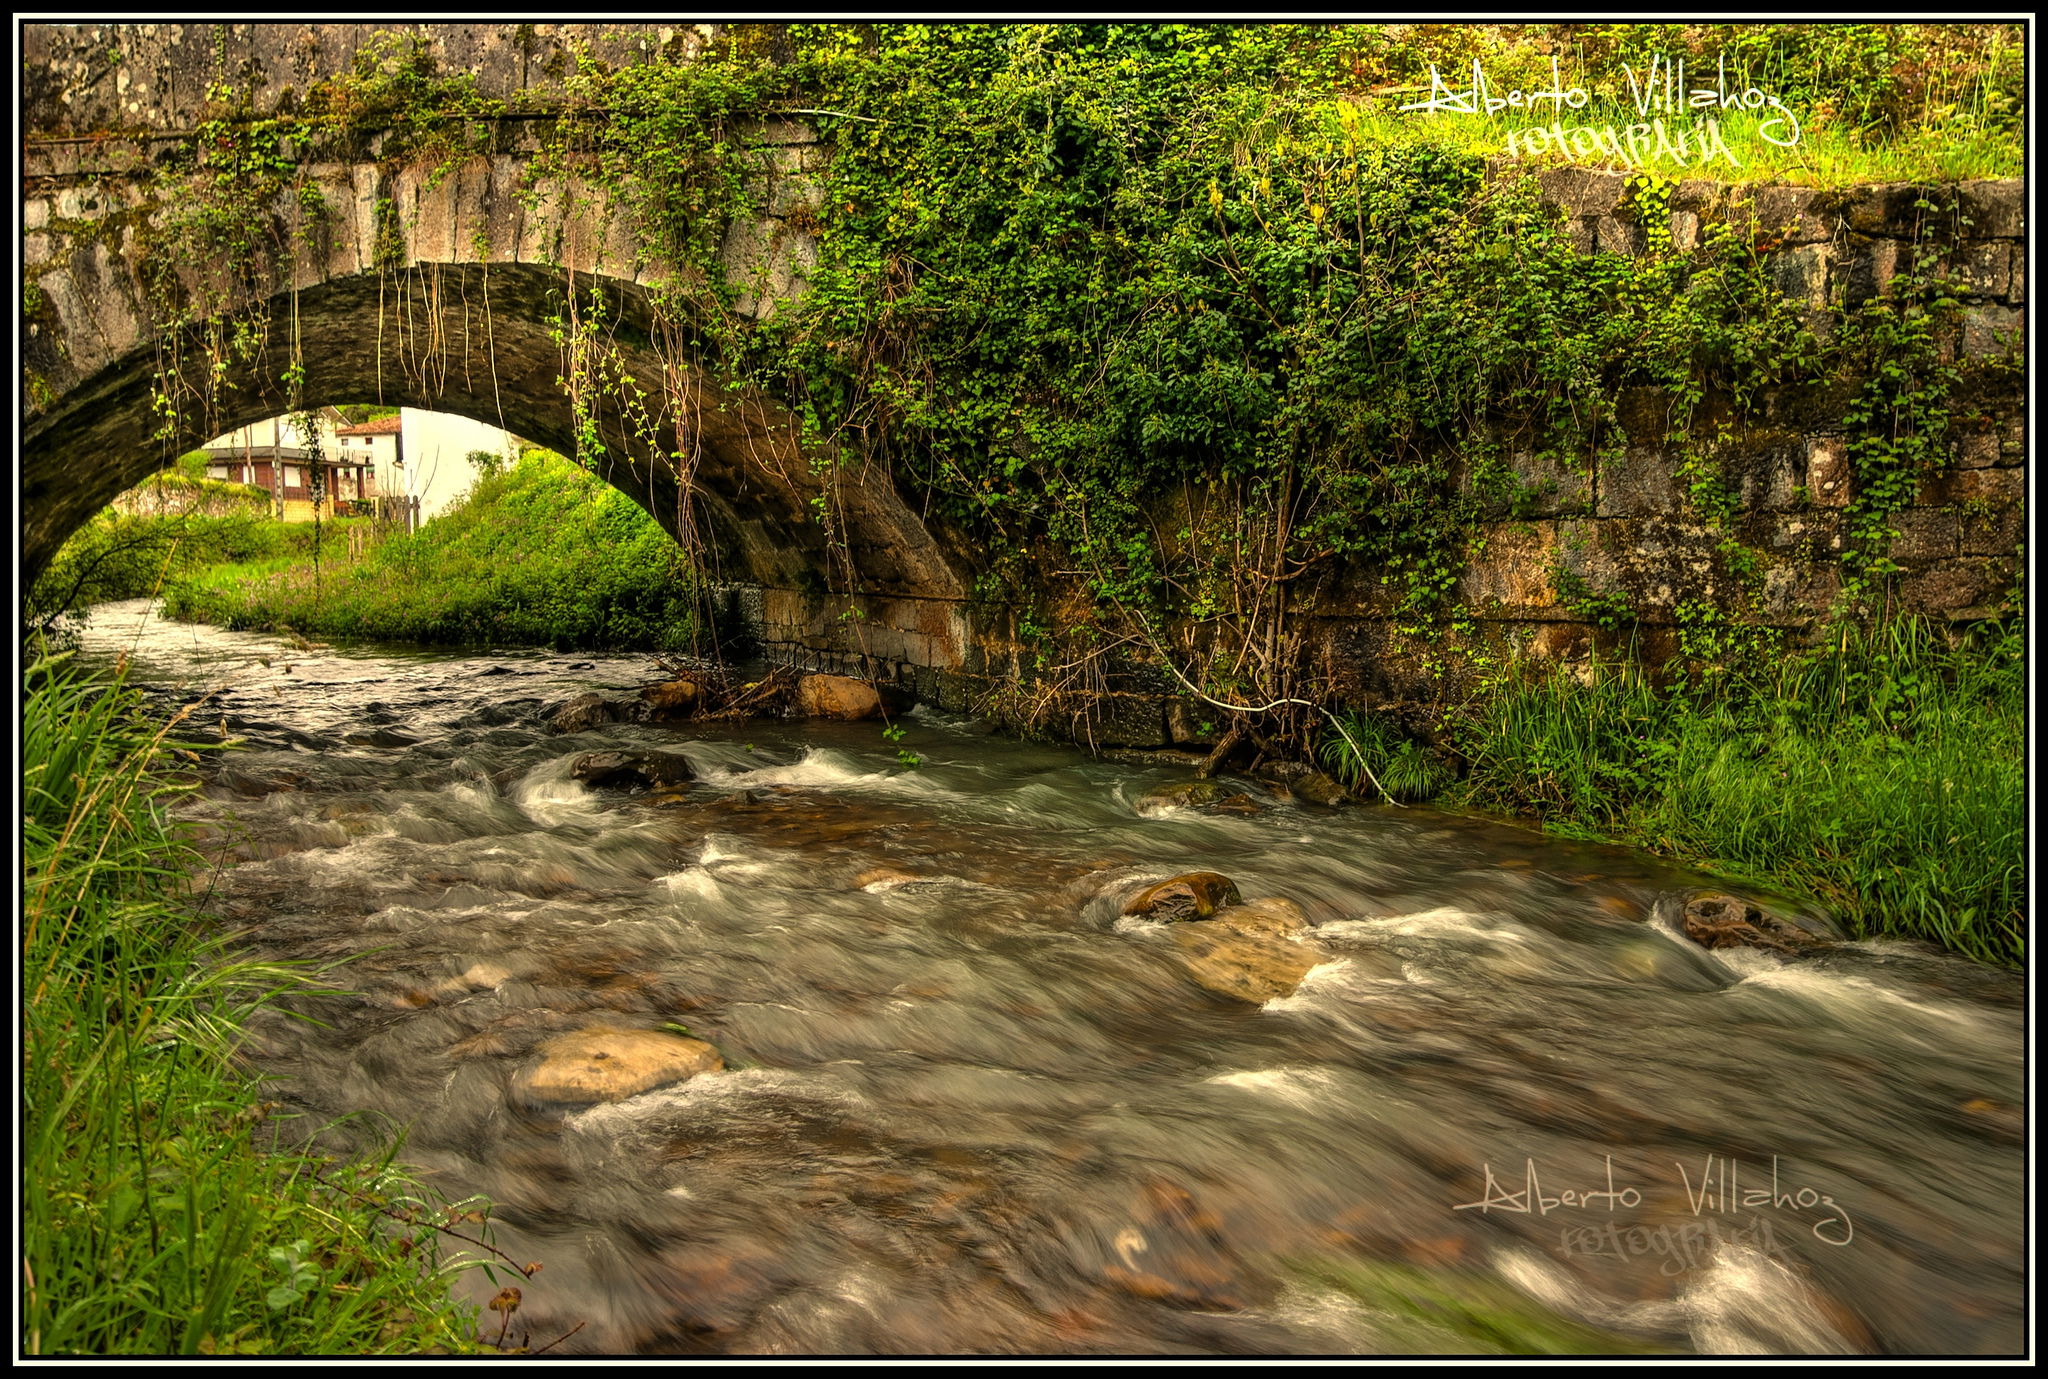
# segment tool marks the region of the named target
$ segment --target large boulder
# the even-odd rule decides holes
[[[1221,910],[1210,923],[1226,927],[1233,932],[1243,935],[1260,934],[1283,936],[1303,931],[1309,927],[1305,912],[1297,902],[1281,897],[1267,897],[1244,902]]]
[[[632,789],[686,783],[695,778],[686,758],[677,753],[654,750],[619,750],[581,754],[572,763],[571,772],[575,779],[592,789]]]
[[[883,711],[883,702],[879,690],[872,684],[848,677],[824,674],[810,674],[798,682],[796,698],[798,710],[803,716],[853,721],[878,717]]]
[[[538,1048],[536,1060],[515,1074],[508,1089],[516,1100],[536,1108],[614,1102],[703,1073],[723,1070],[724,1064],[716,1049],[705,1041],[657,1031],[594,1026],[549,1040]]]
[[[1240,928],[1222,917],[1204,922],[1176,925],[1169,934],[1180,949],[1189,974],[1196,983],[1212,991],[1256,1005],[1292,994],[1319,959],[1313,949],[1260,928]]]
[[[1343,785],[1328,775],[1303,762],[1277,760],[1261,764],[1256,773],[1259,778],[1281,788],[1282,792],[1294,798],[1317,804],[1333,806],[1343,803],[1351,797]]]
[[[1124,904],[1122,915],[1160,921],[1205,920],[1227,906],[1238,904],[1241,898],[1236,884],[1228,877],[1212,872],[1196,872],[1179,875],[1146,888]]]

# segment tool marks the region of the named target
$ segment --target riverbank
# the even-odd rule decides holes
[[[92,681],[61,662],[44,661],[32,671],[23,711],[23,1345],[26,1355],[378,1354],[475,1352],[475,1310],[452,1300],[434,1226],[404,1220],[427,1209],[388,1156],[342,1163],[289,1148],[239,1051],[245,1020],[282,991],[332,988],[313,966],[235,958],[207,905],[211,886],[167,806],[181,791],[169,774],[194,752],[178,744],[185,722],[150,722],[132,691]]]
[[[1749,658],[1657,689],[1638,666],[1595,666],[1586,680],[1557,665],[1523,666],[1452,712],[1435,754],[1371,724],[1353,727],[1374,770],[1397,794],[1529,821],[1564,836],[1625,844],[1823,903],[1858,937],[1916,938],[1992,963],[2018,966],[2026,949],[2025,792],[2026,696],[2024,637],[2017,624],[1955,647],[1921,623],[1899,622],[1841,637],[1807,653]],[[1357,780],[1355,753],[1333,739],[1328,759]]]

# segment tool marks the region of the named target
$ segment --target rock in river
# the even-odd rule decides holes
[[[1171,808],[1189,808],[1211,813],[1255,813],[1263,806],[1249,794],[1210,780],[1197,780],[1169,782],[1146,791],[1135,803],[1135,811],[1142,816],[1154,815]]]
[[[683,783],[693,780],[693,773],[686,758],[677,753],[647,750],[643,751],[610,751],[586,753],[576,758],[571,768],[574,778],[593,789],[624,789]]]
[[[1236,884],[1228,877],[1212,872],[1193,872],[1174,877],[1143,890],[1123,907],[1122,914],[1161,921],[1206,920],[1224,907],[1238,904],[1241,898]]]
[[[859,720],[877,717],[882,711],[883,705],[880,693],[875,686],[849,677],[821,674],[805,675],[797,686],[797,705],[802,714],[809,717],[849,720]]]
[[[1241,907],[1227,910],[1213,920],[1177,925],[1169,932],[1173,941],[1181,950],[1191,978],[1202,987],[1255,1005],[1292,994],[1319,959],[1316,950],[1281,936],[1271,926],[1276,917],[1262,907],[1272,902],[1261,902],[1261,908],[1236,923],[1231,918],[1255,907]]]
[[[1695,942],[1710,949],[1742,946],[1761,947],[1790,956],[1825,941],[1743,899],[1725,894],[1709,894],[1693,897],[1685,906],[1680,924],[1685,934]]]
[[[514,1098],[533,1107],[614,1102],[703,1073],[722,1070],[724,1065],[715,1047],[703,1041],[655,1031],[594,1026],[549,1040],[539,1048],[537,1061],[518,1071],[509,1087]]]
[[[640,698],[649,717],[657,721],[690,717],[705,699],[702,688],[693,678],[680,677],[641,689]]]
[[[600,725],[619,721],[621,716],[617,706],[603,696],[594,692],[586,692],[543,710],[553,731],[560,734],[572,734],[587,731]]]

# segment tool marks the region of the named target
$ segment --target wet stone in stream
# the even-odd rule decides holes
[[[529,1108],[540,1109],[618,1101],[725,1067],[712,1045],[692,1038],[653,1031],[594,1026],[549,1041],[540,1047],[538,1060],[515,1075],[509,1089],[510,1095]]]
[[[571,769],[574,778],[593,789],[627,789],[686,783],[693,779],[694,775],[687,758],[678,753],[666,751],[608,751],[583,754],[575,759]]]
[[[1207,920],[1221,908],[1240,902],[1237,884],[1226,876],[1212,872],[1191,872],[1162,881],[1143,890],[1126,903],[1122,912],[1125,916],[1161,921],[1186,920]]]

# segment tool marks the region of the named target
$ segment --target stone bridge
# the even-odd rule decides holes
[[[30,25],[25,32],[24,554],[31,579],[73,530],[125,488],[214,433],[286,410],[285,371],[302,360],[304,403],[400,403],[470,416],[587,460],[698,551],[764,643],[814,665],[890,675],[951,707],[1016,675],[1024,661],[999,609],[969,610],[977,556],[882,472],[842,472],[806,450],[799,426],[773,398],[719,388],[651,299],[675,266],[652,260],[599,188],[569,171],[529,176],[579,53],[615,66],[688,57],[711,36],[708,28],[574,25]],[[192,293],[219,277],[220,264],[152,261],[154,235],[181,183],[165,173],[222,111],[212,88],[225,81],[252,117],[293,111],[303,92],[394,41],[419,45],[440,72],[473,74],[479,94],[531,113],[495,117],[476,150],[453,162],[417,159],[363,121],[292,150],[294,185],[260,216],[271,252],[239,315],[268,323],[242,358],[199,329],[166,333],[151,302],[168,276]],[[1551,472],[1530,455],[1512,459],[1538,501],[1532,511],[1493,513],[1457,594],[1492,645],[1583,655],[1594,628],[1560,591],[1558,571],[1633,599],[1646,630],[1668,636],[1679,605],[1735,597],[1715,566],[1725,534],[1695,519],[1651,398],[1624,454],[1589,471]],[[1928,475],[1898,525],[1899,607],[1962,621],[1998,615],[2012,587],[2025,520],[2025,395],[2017,368],[1976,374],[1943,472]],[[1761,561],[1764,616],[1803,627],[1833,601],[1853,478],[1846,458],[1842,387],[1769,396],[1728,435],[1742,487],[1739,536]],[[1717,223],[1768,241],[1777,283],[1825,328],[1829,303],[1870,297],[1916,252],[1922,187],[1730,189],[1688,180],[1670,199],[1673,248],[1687,252]],[[799,111],[737,132],[762,212],[729,227],[721,249],[744,315],[760,320],[803,291],[817,252],[810,213],[824,153]],[[2003,356],[2025,339],[2024,184],[1963,183],[1950,256],[1963,305],[1951,358]],[[1336,693],[1429,695],[1430,687],[1399,680],[1396,620],[1374,570],[1351,570],[1304,620]],[[1644,253],[1643,231],[1623,210],[1624,174],[1555,168],[1538,178],[1584,253]],[[600,302],[607,351],[651,398],[645,418],[596,402],[599,447],[578,446],[578,411],[563,384],[579,332]],[[1158,695],[1097,695],[1076,735],[1145,746],[1176,736]],[[189,383],[219,356],[211,407],[189,399],[167,427],[157,407],[166,361],[180,358]],[[686,487],[653,449],[690,457]]]
[[[188,294],[203,289],[207,263],[153,264],[151,229],[182,182],[160,171],[221,108],[208,91],[225,80],[248,102],[239,118],[290,111],[308,84],[349,70],[383,33],[426,44],[439,71],[474,73],[480,93],[543,112],[557,106],[576,51],[617,64],[690,54],[707,33],[650,26],[133,24],[26,29],[24,563],[31,580],[71,532],[123,490],[213,434],[288,410],[284,376],[298,358],[305,404],[368,402],[426,408],[476,418],[563,453],[577,453],[578,415],[563,380],[579,323],[602,310],[603,366],[646,390],[645,416],[623,410],[616,396],[591,399],[604,451],[587,459],[700,554],[716,580],[738,589],[758,633],[820,654],[959,669],[974,650],[960,607],[971,576],[962,552],[931,531],[881,473],[822,475],[789,414],[772,399],[713,386],[652,307],[650,288],[676,272],[647,254],[603,191],[574,174],[528,176],[550,114],[498,119],[486,152],[452,162],[387,155],[382,133],[343,132],[296,149],[293,185],[270,209],[262,283],[234,313],[265,325],[248,358],[224,358],[211,398],[187,396],[170,426],[158,412],[167,347],[181,351],[183,377],[202,379],[216,350],[198,329],[166,337],[151,292],[167,266]],[[808,124],[788,118],[737,131],[755,161],[753,199],[769,212],[730,226],[721,251],[743,315],[761,319],[802,289],[816,249],[805,214],[821,154]],[[686,501],[676,466],[650,451],[685,455],[693,501]]]

